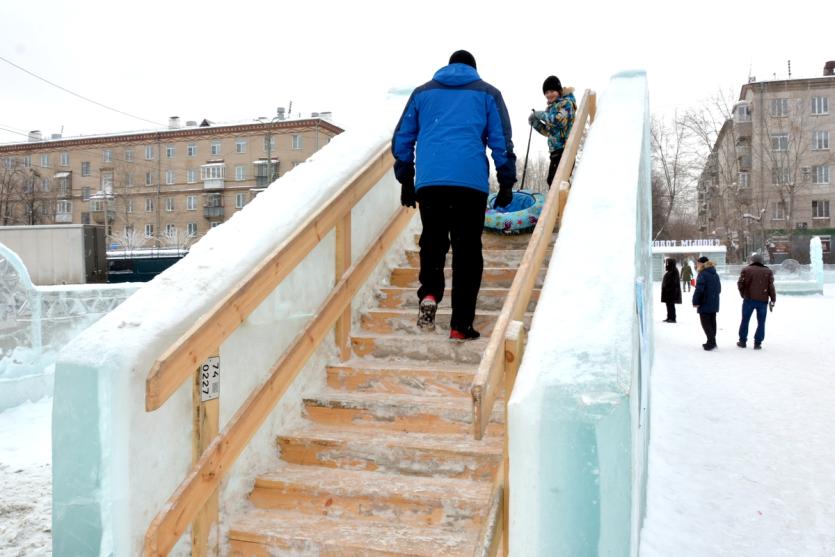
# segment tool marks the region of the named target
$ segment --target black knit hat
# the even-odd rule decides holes
[[[709,260],[709,258],[705,256],[700,256],[697,261],[700,263],[707,263]]]
[[[552,75],[547,77],[543,83],[543,94],[548,91],[555,91],[562,94],[562,86],[560,81],[558,77]]]
[[[451,55],[449,60],[449,64],[460,63],[468,65],[475,69],[476,69],[476,62],[472,54],[465,50],[458,50]]]

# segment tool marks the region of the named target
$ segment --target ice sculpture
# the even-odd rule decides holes
[[[529,342],[509,405],[510,497],[510,555],[637,555],[640,529],[646,504],[646,463],[649,434],[649,377],[652,361],[652,327],[650,229],[650,163],[648,93],[644,71],[615,74],[600,104],[577,167],[565,215],[531,329]]]

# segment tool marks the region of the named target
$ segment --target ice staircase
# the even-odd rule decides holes
[[[449,341],[450,298],[448,289],[437,313],[437,329],[433,334],[416,330],[418,253],[411,249],[404,254],[402,267],[394,268],[387,283],[378,287],[377,306],[366,311],[351,336],[352,356],[346,362],[335,362],[324,369],[327,388],[303,399],[303,426],[281,433],[276,440],[280,456],[275,468],[256,477],[249,498],[253,509],[232,520],[228,535],[229,551],[233,556],[316,555],[433,556],[486,555],[499,544],[492,538],[500,506],[492,486],[504,454],[504,398],[497,400],[483,440],[473,440],[470,387],[488,339],[531,235],[503,236],[484,233],[484,274],[474,327],[483,333],[479,340],[460,342]],[[525,320],[528,326],[543,276],[538,276]],[[447,260],[448,285],[451,271]]]

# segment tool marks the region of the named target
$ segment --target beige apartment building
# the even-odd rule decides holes
[[[285,118],[281,109],[274,119],[227,125],[190,121],[183,125],[173,116],[165,130],[70,138],[55,136],[45,140],[38,131],[30,132],[29,142],[0,145],[0,225],[81,223],[106,224],[108,242],[126,248],[155,247],[187,247],[211,228],[225,222],[274,180],[304,161],[343,130],[330,122],[330,113],[313,113],[310,118]]]
[[[822,77],[768,81],[751,81],[743,86],[731,117],[724,123],[700,178],[698,187],[699,223],[702,231],[721,240],[728,248],[728,262],[742,261],[751,251],[767,250],[772,260],[778,262],[789,257],[808,261],[810,237],[821,236],[825,262],[833,263],[831,243],[834,232],[831,210],[835,208],[835,189],[833,185],[835,166],[835,115],[829,108],[835,101],[835,62],[826,62]]]

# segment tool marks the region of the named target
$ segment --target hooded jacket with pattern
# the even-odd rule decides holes
[[[462,186],[488,193],[489,166],[484,147],[490,147],[499,184],[510,187],[516,182],[516,157],[513,150],[511,127],[508,112],[499,90],[480,79],[476,69],[466,64],[452,63],[438,70],[430,81],[415,89],[408,100],[394,133],[392,141],[392,153],[395,159],[394,169],[397,180],[402,183],[413,178],[416,190],[426,186]]]
[[[543,135],[548,137],[548,145],[549,151],[563,150],[574,122],[576,110],[576,103],[573,87],[565,87],[562,94],[553,103],[549,103],[542,119],[535,120],[533,126],[536,131]]]

